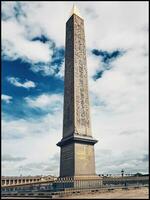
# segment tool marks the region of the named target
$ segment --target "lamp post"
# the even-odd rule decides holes
[[[122,168],[121,172],[122,178],[124,174],[124,170]]]
[[[121,173],[123,179],[124,174],[124,170],[122,168]],[[124,186],[126,187],[127,186],[126,181],[125,179],[124,181]]]

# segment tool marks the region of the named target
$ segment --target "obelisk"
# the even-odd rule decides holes
[[[61,141],[56,144],[61,147],[60,164],[60,177],[85,177],[96,176],[95,171],[95,165],[94,144],[98,141],[92,138],[90,115],[89,101],[88,88],[88,77],[87,73],[86,52],[85,40],[84,25],[84,20],[79,14],[76,7],[74,5],[73,10],[71,17],[68,20],[66,24],[66,36],[65,63],[64,98],[63,126],[63,137]]]

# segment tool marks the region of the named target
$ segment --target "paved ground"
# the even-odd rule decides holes
[[[112,191],[106,191],[100,192],[93,194],[89,193],[85,194],[75,194],[71,196],[58,197],[58,196],[53,197],[55,200],[55,198],[58,199],[149,199],[149,192],[148,187],[140,187],[142,188],[132,189],[131,188],[128,190],[116,189]],[[39,197],[40,198],[34,197],[2,197],[2,199],[50,199],[50,197],[45,198]]]
[[[64,197],[61,199],[122,199],[120,198],[127,199],[149,199],[149,194],[148,187],[144,188],[134,189],[125,190],[117,189],[113,191],[100,193],[94,194],[79,195]]]

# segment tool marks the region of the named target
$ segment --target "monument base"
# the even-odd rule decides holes
[[[82,176],[83,178],[86,176],[95,176],[95,161],[94,144],[98,141],[88,136],[80,136],[75,134],[73,135],[72,135],[62,139],[57,145],[61,147],[60,166],[60,177],[71,177]]]

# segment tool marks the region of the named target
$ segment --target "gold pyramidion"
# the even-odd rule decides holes
[[[73,7],[71,11],[71,17],[74,13],[75,14],[80,17],[82,18],[78,9],[74,4]]]

